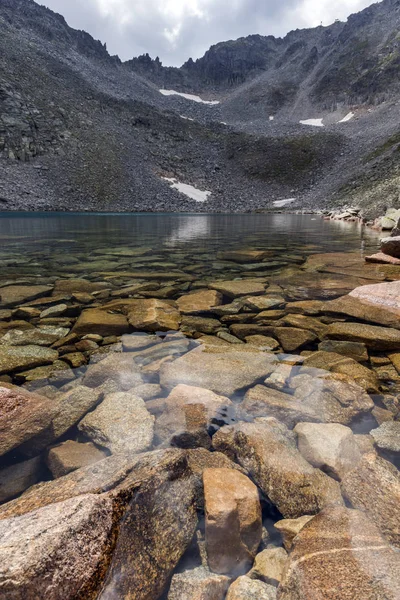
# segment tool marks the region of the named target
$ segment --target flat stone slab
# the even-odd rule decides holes
[[[0,289],[0,307],[11,307],[19,305],[31,300],[44,296],[52,291],[53,286],[27,286],[12,285]]]
[[[398,258],[393,257],[383,253],[384,252],[378,252],[378,253],[365,257],[366,262],[373,263],[383,264],[400,265],[400,259]]]
[[[0,375],[25,370],[32,369],[40,366],[52,364],[54,362],[58,359],[58,352],[49,348],[33,345],[29,345],[27,346],[2,346],[0,354]]]
[[[271,364],[276,360],[274,356],[263,352],[248,352],[234,351],[226,354],[223,349],[219,352],[207,353],[200,347],[191,351],[174,361],[163,366],[160,375],[160,382],[163,387],[170,389],[182,383],[187,385],[204,388],[224,396],[231,396],[243,388],[252,385],[271,372]]]

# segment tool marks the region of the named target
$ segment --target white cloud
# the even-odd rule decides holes
[[[282,36],[292,29],[317,26],[322,22],[327,26],[337,18],[344,20],[350,13],[358,11],[371,4],[371,0],[290,0],[197,0],[83,0],[38,0],[52,9],[64,15],[71,27],[87,30],[95,38],[107,43],[109,51],[125,60],[146,52],[154,57],[158,54],[165,64],[181,64],[190,57],[199,58],[213,43],[257,33],[264,35]]]

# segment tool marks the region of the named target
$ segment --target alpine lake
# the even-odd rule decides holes
[[[400,313],[384,298],[395,296],[400,266],[368,263],[364,257],[377,251],[380,234],[354,223],[325,220],[315,215],[279,214],[127,214],[1,213],[0,222],[0,600],[18,599],[256,600],[400,600]]]

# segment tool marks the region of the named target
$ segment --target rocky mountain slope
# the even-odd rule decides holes
[[[356,202],[369,214],[398,203],[398,112],[400,57],[400,1],[386,0],[350,17],[347,23],[289,33],[284,39],[255,36],[215,45],[199,61],[190,60],[180,68],[166,68],[146,55],[124,63],[108,54],[106,47],[86,33],[71,29],[62,17],[30,0],[0,0],[0,208],[7,210],[105,210],[240,211],[273,209],[275,202],[296,198],[290,207],[321,208]],[[165,178],[212,192],[202,204],[173,188]],[[178,96],[159,93],[163,87],[220,103],[207,104]]]

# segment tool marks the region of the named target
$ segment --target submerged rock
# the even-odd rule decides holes
[[[212,571],[223,574],[242,574],[246,572],[253,561],[260,543],[262,534],[261,507],[257,487],[244,475],[236,470],[221,468],[223,469],[206,469],[203,474],[204,486],[205,510],[206,544],[209,567]]]
[[[100,309],[89,309],[83,311],[74,326],[72,332],[79,336],[83,336],[94,333],[103,336],[119,336],[128,333],[129,329],[129,325],[127,319],[124,315],[111,313]]]
[[[266,549],[257,555],[252,569],[249,574],[249,578],[259,579],[264,582],[274,586],[278,586],[281,580],[288,558],[287,552],[280,547]]]
[[[395,600],[400,597],[400,582],[398,576],[400,565],[400,556],[385,541],[369,518],[362,512],[341,507],[331,507],[324,510],[304,527],[297,536],[290,557],[290,561],[279,590],[279,600],[298,600],[308,598],[316,600],[353,600],[357,598],[365,600],[375,600],[380,599]]]
[[[246,576],[240,576],[229,588],[226,600],[276,600],[277,596],[277,592],[275,587],[266,584],[260,581],[252,579]]]
[[[33,369],[40,366],[51,364],[58,359],[58,352],[55,350],[36,345],[18,346],[7,346],[5,345],[1,347],[0,356],[0,375],[29,369]]]
[[[354,468],[358,464],[361,459],[361,454],[351,429],[342,425],[334,423],[330,424],[300,423],[295,427],[294,432],[297,434],[299,451],[308,462],[314,466],[319,468],[335,478],[340,480],[346,473]]]
[[[220,306],[222,303],[222,296],[219,292],[212,290],[203,290],[182,296],[177,301],[178,310],[183,314],[195,314],[209,311],[214,307]]]
[[[71,440],[67,440],[61,444],[50,449],[47,458],[46,463],[54,478],[62,477],[67,474],[83,467],[94,464],[105,458],[105,454],[92,443],[79,443]]]
[[[88,593],[103,573],[109,560],[113,545],[112,534],[116,524],[115,510],[111,499],[104,496],[92,495],[84,495],[38,509],[26,515],[0,521],[0,596],[5,599],[45,598],[49,600],[64,600],[78,596],[85,597],[85,589]]]
[[[41,457],[35,457],[35,458],[9,466],[0,470],[0,503],[5,502],[17,496],[38,482],[43,475],[43,467]]]
[[[387,451],[395,453],[400,453],[400,421],[389,421],[384,423],[378,428],[371,431],[370,433],[374,440],[377,447],[381,450]]]
[[[351,503],[353,507],[366,512],[369,517],[380,529],[393,545],[400,547],[400,472],[394,465],[372,453],[364,455],[356,467],[345,475],[342,481],[342,491],[345,498]]]
[[[98,387],[105,383],[114,382],[119,390],[123,391],[128,390],[143,383],[143,380],[140,374],[140,368],[135,362],[132,354],[111,353],[98,363],[89,366],[83,378],[83,385],[93,388]]]
[[[129,322],[132,327],[137,330],[153,332],[160,331],[174,331],[178,330],[181,322],[181,317],[179,312],[174,305],[165,301],[154,299],[144,299],[131,301],[128,317]]]
[[[44,431],[49,427],[56,412],[56,408],[53,401],[46,397],[31,393],[23,389],[9,384],[5,387],[0,382],[0,456],[5,454]]]
[[[359,323],[334,323],[327,328],[326,337],[329,339],[344,341],[350,341],[364,343],[370,349],[380,351],[393,351],[400,350],[400,331],[392,328],[380,327]]]
[[[12,285],[1,288],[0,295],[0,307],[12,307],[46,295],[53,290],[53,286],[43,285],[34,285],[30,286],[16,285]]]
[[[246,279],[241,280],[223,281],[217,281],[209,285],[209,288],[215,290],[232,299],[245,296],[261,295],[265,293],[265,284],[258,280]]]
[[[230,583],[230,578],[226,576],[213,573],[203,567],[199,567],[192,570],[185,571],[174,575],[172,579],[170,589],[168,595],[168,600],[224,600],[226,592]]]
[[[109,449],[112,453],[125,452],[142,452],[150,448],[153,440],[154,426],[154,417],[148,412],[144,401],[133,393],[126,392],[108,394],[98,407],[93,411],[86,415],[78,425],[78,429],[98,445]]]
[[[195,448],[199,446],[210,447],[211,443],[209,431],[227,423],[228,419],[228,411],[232,404],[229,398],[220,396],[209,390],[202,388],[180,384],[173,389],[166,400],[163,413],[156,420],[156,434],[161,443],[187,448]]]
[[[171,363],[164,365],[161,370],[160,377],[161,385],[169,390],[181,383],[211,390],[218,394],[225,396],[231,396],[241,389],[253,384],[271,372],[271,362],[275,360],[274,356],[261,352],[249,353],[243,352],[234,345],[234,350],[226,354],[223,349],[217,352],[210,353],[203,351],[203,348],[196,348]]]
[[[281,422],[271,419],[258,419],[253,423],[239,423],[234,426],[222,428],[213,438],[213,444],[214,448],[237,460],[249,473],[256,483],[285,518],[293,518],[318,513],[322,508],[331,503],[342,504],[343,500],[340,491],[339,484],[318,469],[313,468],[302,456],[296,448],[295,437]]]

